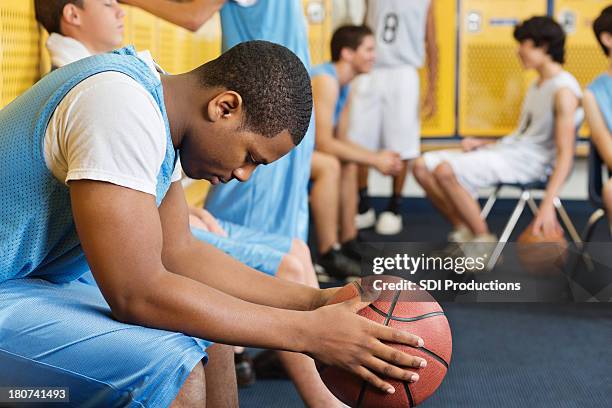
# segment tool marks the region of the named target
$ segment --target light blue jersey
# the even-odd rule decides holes
[[[338,100],[337,98],[334,114],[334,118],[333,122],[334,128],[338,124],[341,115],[348,101],[350,90],[350,85],[346,85],[342,86],[339,85],[337,72],[334,64],[330,62],[324,63],[314,67],[311,73],[312,79],[320,75],[326,75],[330,76],[335,79],[338,83],[339,89]]]
[[[588,87],[588,88],[594,95],[600,110],[601,111],[608,128],[611,133],[612,131],[612,75],[606,74],[601,75],[592,82]]]
[[[308,181],[310,177],[310,165],[314,144],[313,123],[311,119],[311,126],[301,144],[280,160],[267,166],[259,166],[247,183],[240,183],[235,180],[227,184],[213,187],[207,197],[206,208],[218,218],[264,232],[277,234],[290,238],[306,239],[308,230]],[[265,40],[277,43],[291,49],[309,69],[310,64],[306,26],[301,0],[258,0],[253,5],[245,7],[233,2],[227,2],[221,11],[224,51],[239,43],[251,40]]]
[[[97,286],[83,283],[76,279],[88,269],[74,224],[70,202],[69,188],[55,179],[46,166],[43,154],[43,140],[48,121],[59,104],[71,89],[90,76],[109,71],[126,74],[144,87],[158,105],[166,124],[167,151],[157,177],[156,201],[159,206],[169,188],[177,157],[170,136],[161,82],[142,59],[137,57],[133,48],[129,47],[108,54],[87,58],[55,71],[44,78],[0,112],[0,384],[16,387],[66,387],[69,391],[69,406],[78,407],[165,407],[171,404],[195,365],[207,359],[206,348],[212,344],[205,340],[174,332],[118,322]],[[125,273],[131,272],[127,264]]]

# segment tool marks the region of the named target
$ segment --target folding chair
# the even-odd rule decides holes
[[[489,197],[481,212],[481,217],[486,220],[492,209],[502,188],[509,187],[519,189],[521,193],[516,205],[508,221],[490,258],[487,266],[488,270],[492,270],[495,266],[504,248],[524,210],[526,204],[528,205],[533,215],[536,216],[538,212],[538,207],[533,197],[533,191],[545,191],[547,184],[547,180],[542,180],[524,184],[516,183],[501,183],[497,185],[494,191]],[[562,223],[573,241],[578,246],[582,246],[582,241],[566,211],[560,199],[555,196],[553,203],[561,219]]]

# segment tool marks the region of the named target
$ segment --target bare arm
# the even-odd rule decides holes
[[[562,88],[557,93],[555,97],[555,129],[556,159],[553,171],[549,179],[544,198],[540,205],[540,210],[533,226],[535,232],[543,231],[545,236],[553,233],[555,228],[560,228],[556,220],[556,216],[553,202],[554,198],[558,196],[562,187],[570,173],[572,167],[575,149],[575,116],[579,103],[578,99],[573,92],[566,88]]]
[[[170,22],[180,26],[188,30],[195,32],[218,11],[222,7],[226,0],[194,0],[186,2],[180,2],[169,0],[121,0],[122,3],[138,7],[150,13]]]
[[[349,107],[351,96],[343,111],[337,130],[339,134],[334,136],[333,116],[335,112],[338,95],[337,82],[328,75],[319,75],[312,80],[315,109],[316,145],[317,150],[330,154],[345,162],[352,162],[375,167],[384,174],[392,174],[399,170],[401,163],[399,155],[389,152],[378,152],[372,151],[353,142],[346,137]]]
[[[419,345],[419,338],[392,328],[376,324],[354,313],[368,304],[355,300],[303,312],[255,304],[259,302],[299,309],[306,308],[313,289],[262,276],[256,277],[254,272],[193,239],[187,226],[188,215],[180,184],[174,182],[159,211],[153,196],[107,183],[85,180],[70,182],[72,209],[80,240],[95,278],[115,317],[128,323],[180,332],[222,343],[269,348],[307,353],[325,363],[345,368],[383,390],[391,386],[372,372],[382,372],[399,379],[409,379],[413,373],[399,367],[418,367],[422,359],[399,353],[382,342],[398,342],[414,346]]]
[[[591,91],[587,90],[584,96],[584,106],[587,122],[591,131],[592,141],[596,147],[599,154],[606,164],[608,168],[612,168],[612,135],[599,108],[596,100]]]
[[[435,10],[434,0],[432,0],[429,7],[427,19],[425,40],[426,44],[427,66],[428,87],[424,102],[423,111],[424,116],[428,118],[434,115],[437,110],[436,101],[436,93],[438,77],[439,54],[436,35]]]

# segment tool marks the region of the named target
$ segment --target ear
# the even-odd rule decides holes
[[[64,6],[62,13],[62,18],[65,23],[76,26],[80,26],[81,24],[80,11],[79,7],[72,3],[69,3]]]
[[[215,122],[222,119],[229,119],[233,117],[239,118],[243,110],[243,104],[242,97],[236,91],[224,91],[209,101],[208,106],[207,104],[208,115],[211,121]]]
[[[608,50],[612,50],[612,34],[611,34],[607,32],[602,32],[600,36],[600,40],[605,46]]]
[[[354,51],[348,47],[345,47],[341,49],[341,53],[340,55],[342,60],[351,61],[352,61],[354,53]]]

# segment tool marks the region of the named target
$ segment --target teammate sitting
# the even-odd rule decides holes
[[[603,10],[599,17],[593,23],[594,32],[597,39],[609,61],[609,69],[590,84],[585,92],[584,99],[584,107],[591,134],[592,140],[603,160],[609,169],[612,169],[612,5]],[[608,180],[603,188],[603,199],[612,232],[612,180]]]
[[[350,94],[350,83],[357,75],[369,72],[372,68],[375,57],[375,42],[371,30],[364,26],[343,26],[336,30],[331,39],[331,47],[332,61],[314,67],[311,73],[315,108],[315,125],[316,143],[312,161],[312,174],[315,180],[318,174],[330,174],[328,186],[318,186],[316,180],[311,193],[311,206],[317,234],[320,255],[318,263],[327,270],[337,270],[336,264],[342,264],[344,254],[359,261],[362,252],[356,240],[357,234],[355,219],[357,208],[357,164],[372,166],[384,174],[389,175],[395,174],[401,169],[401,161],[398,154],[390,151],[372,151],[353,142],[347,137]],[[340,216],[340,228],[338,228],[338,216]]]
[[[561,26],[549,17],[533,17],[515,27],[514,36],[519,43],[518,56],[525,69],[534,69],[539,76],[526,93],[517,130],[497,142],[469,138],[462,141],[463,151],[441,151],[427,153],[417,160],[414,171],[416,178],[436,207],[453,224],[454,230],[449,239],[456,242],[493,242],[497,239],[490,233],[486,223],[480,216],[480,208],[477,199],[478,188],[494,186],[498,183],[523,183],[548,180],[546,191],[533,225],[534,235],[542,232],[547,235],[561,228],[557,220],[553,200],[559,193],[572,168],[576,129],[582,117],[580,106],[581,92],[579,84],[571,74],[563,70],[565,34]]]

